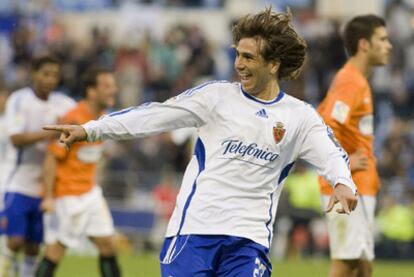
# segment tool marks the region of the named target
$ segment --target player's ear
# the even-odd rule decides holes
[[[280,61],[276,60],[275,60],[273,61],[272,61],[269,63],[270,67],[270,72],[273,76],[274,75],[278,72],[280,65]]]
[[[365,52],[368,51],[368,50],[370,46],[370,41],[364,38],[360,38],[362,39],[359,39],[358,44],[358,50]]]

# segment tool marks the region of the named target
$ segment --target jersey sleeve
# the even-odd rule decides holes
[[[310,107],[307,107],[307,111],[302,114],[308,115],[303,119],[303,123],[299,143],[301,143],[298,158],[302,159],[315,166],[319,174],[323,176],[334,186],[339,183],[346,185],[356,194],[356,187],[352,179],[349,167],[349,159],[347,155],[335,138],[332,131],[322,120],[314,109]]]
[[[218,92],[219,88],[216,84],[206,84],[188,90],[179,95],[168,100],[162,103],[147,103],[137,107],[133,107],[109,114],[96,121],[91,121],[83,125],[88,137],[88,141],[95,141],[108,138],[119,140],[143,137],[177,129],[187,127],[200,127],[204,125],[208,122],[215,105],[219,100]]]
[[[6,129],[7,135],[10,136],[24,132],[28,123],[28,120],[24,108],[24,98],[20,95],[13,95],[6,101],[5,119]]]

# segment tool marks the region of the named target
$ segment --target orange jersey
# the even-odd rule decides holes
[[[366,195],[376,195],[380,187],[380,183],[376,168],[376,160],[373,151],[373,104],[372,93],[367,80],[359,70],[351,64],[347,62],[336,75],[332,84],[325,98],[321,103],[318,110],[324,120],[333,130],[336,137],[344,149],[348,154],[352,154],[359,149],[363,149],[368,156],[368,169],[357,171],[352,173],[352,177],[357,187],[359,194]],[[323,194],[332,194],[332,187],[327,181],[320,177],[321,190]]]
[[[78,142],[72,145],[69,151],[61,144],[54,142],[49,145],[49,151],[57,158],[57,169],[55,183],[55,197],[79,195],[83,194],[91,190],[95,184],[97,165],[102,153],[102,147],[101,142],[96,142],[92,143],[86,142]],[[63,124],[82,124],[97,118],[90,112],[85,102],[81,101],[77,106],[66,114],[62,119],[60,123]]]

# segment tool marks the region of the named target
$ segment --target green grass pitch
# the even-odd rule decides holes
[[[298,276],[315,277],[323,277],[328,275],[329,264],[327,260],[289,260],[285,261],[273,261],[273,271],[272,276],[279,277],[294,277]],[[124,277],[160,277],[158,259],[157,255],[121,255],[120,262]],[[59,267],[56,276],[59,277],[99,277],[97,259],[93,257],[89,257],[67,256]],[[414,277],[414,262],[395,262],[375,261],[374,277]]]

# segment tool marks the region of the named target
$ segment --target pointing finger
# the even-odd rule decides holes
[[[326,213],[328,213],[333,209],[335,202],[334,196],[331,196],[329,200],[329,201],[328,205],[326,209]]]

